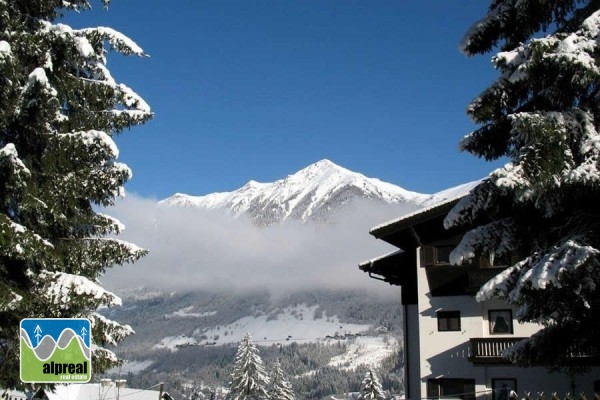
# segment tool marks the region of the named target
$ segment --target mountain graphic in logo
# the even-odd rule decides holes
[[[30,319],[21,320],[20,329],[21,381],[31,383],[80,383],[89,382],[91,375],[91,346],[90,333],[91,325],[88,319]]]

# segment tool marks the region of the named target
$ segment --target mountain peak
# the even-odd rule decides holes
[[[327,159],[322,159],[305,167],[298,171],[292,174],[288,175],[288,177],[295,176],[306,176],[310,179],[315,176],[330,173],[354,173],[347,169],[342,167]]]
[[[343,169],[343,168],[328,159],[322,159],[305,168],[317,167],[322,168],[334,168]]]
[[[416,207],[430,196],[408,191],[395,185],[362,175],[342,167],[327,159],[322,159],[284,178],[271,183],[261,183],[251,180],[242,187],[232,192],[215,193],[204,196],[189,196],[178,194],[162,201],[161,204],[208,209],[222,209],[231,211],[236,216],[244,214],[260,225],[268,225],[288,219],[306,221],[310,219],[322,221],[328,220],[332,213],[356,199],[362,198],[392,204],[405,203]]]
[[[242,187],[253,188],[261,187],[267,185],[268,185],[268,183],[264,183],[258,182],[254,180],[250,180]]]

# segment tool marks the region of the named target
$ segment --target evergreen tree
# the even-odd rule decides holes
[[[267,390],[270,380],[267,374],[262,360],[258,354],[258,350],[252,341],[250,333],[246,333],[240,343],[235,357],[233,370],[231,375],[230,392],[229,397],[233,400],[259,400],[270,399]]]
[[[489,160],[508,157],[509,163],[494,171],[453,208],[445,220],[446,227],[460,227],[470,229],[450,257],[453,264],[464,264],[480,254],[513,259],[508,268],[482,287],[476,297],[480,302],[495,296],[516,306],[518,321],[543,324],[541,331],[512,349],[507,357],[519,365],[542,365],[559,368],[575,347],[583,349],[600,348],[600,211],[600,136],[598,132],[600,75],[599,61],[600,4],[591,0],[493,0],[487,16],[473,26],[466,35],[461,48],[469,55],[487,52],[499,47],[501,51],[491,59],[501,76],[469,105],[467,112],[480,127],[462,139],[461,148]]]
[[[274,364],[271,378],[272,380],[270,395],[271,400],[293,400],[295,397],[293,391],[292,386],[284,377],[280,362],[277,360]]]
[[[382,388],[381,384],[376,374],[370,369],[369,369],[364,378],[361,384],[361,387],[359,399],[361,400],[368,399],[385,399],[385,395]]]
[[[74,29],[56,22],[63,12],[84,10],[90,7],[86,0],[0,0],[0,388],[24,388],[19,378],[19,321],[26,317],[84,317],[92,320],[92,369],[97,373],[118,364],[117,356],[103,347],[115,344],[131,333],[132,329],[105,318],[95,312],[99,306],[120,304],[120,298],[101,287],[97,279],[107,268],[134,261],[145,254],[144,250],[129,243],[105,236],[119,233],[123,227],[117,220],[96,211],[98,206],[111,206],[131,174],[127,166],[116,161],[118,150],[111,136],[123,130],[146,121],[153,116],[147,104],[128,87],[115,81],[106,66],[106,53],[110,49],[126,54],[142,56],[143,52],[132,40],[109,28]]]

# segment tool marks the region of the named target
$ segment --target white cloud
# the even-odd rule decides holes
[[[399,293],[399,288],[371,279],[357,267],[358,263],[393,250],[392,246],[377,240],[367,233],[371,227],[410,211],[404,206],[386,206],[365,201],[353,204],[336,214],[334,223],[324,224],[302,223],[287,223],[259,229],[246,219],[235,219],[223,214],[196,209],[171,208],[157,205],[155,200],[129,195],[106,212],[120,219],[127,227],[119,237],[150,250],[149,255],[134,264],[110,269],[102,279],[103,285],[110,289],[141,286],[150,288],[231,290],[265,288],[277,292],[311,288],[364,288],[379,292]]]

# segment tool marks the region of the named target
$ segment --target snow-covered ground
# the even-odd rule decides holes
[[[331,359],[329,365],[344,369],[353,369],[362,364],[377,366],[387,357],[398,351],[399,345],[398,339],[389,334],[380,334],[376,336],[364,336],[373,327],[369,325],[340,323],[338,316],[321,315],[319,319],[314,317],[318,306],[299,305],[284,309],[274,317],[265,315],[253,317],[244,317],[228,325],[195,331],[192,338],[184,335],[164,337],[154,348],[165,348],[176,351],[185,346],[210,345],[237,345],[247,331],[251,334],[254,342],[259,345],[283,344],[318,342],[334,345],[342,339],[347,347],[347,352]],[[192,315],[190,306],[172,314],[186,317]]]
[[[197,345],[196,339],[182,335],[178,336],[169,336],[162,339],[159,343],[154,345],[154,348],[166,348],[172,351],[178,350],[178,346]]]
[[[335,357],[330,360],[329,365],[338,367],[340,369],[354,369],[360,365],[370,365],[377,366],[387,357],[398,351],[399,347],[398,339],[388,335],[384,336],[372,337],[358,337],[347,343],[347,349],[346,353]]]
[[[199,313],[190,312],[193,310],[194,306],[189,306],[187,307],[186,307],[169,314],[165,314],[165,318],[177,317],[200,318],[204,317],[213,316],[217,314],[217,311],[211,311]]]
[[[130,372],[133,374],[136,374],[141,372],[148,368],[152,365],[153,361],[149,360],[143,361],[125,361],[122,367],[114,369],[122,374],[120,375],[125,375]]]
[[[244,317],[230,324],[195,331],[191,337],[181,335],[164,337],[154,348],[168,348],[172,350],[177,350],[177,346],[194,345],[222,345],[239,343],[246,332],[251,334],[254,342],[260,345],[269,345],[275,343],[287,344],[292,342],[303,343],[322,341],[336,338],[351,337],[364,333],[370,329],[371,325],[341,323],[338,317],[324,314],[315,319],[315,312],[319,306],[308,306],[303,304],[292,307],[287,307],[275,316],[271,315],[250,316]],[[184,317],[193,316],[190,307],[186,307],[169,315]],[[195,313],[203,316],[210,313]]]
[[[289,343],[293,342],[302,343],[315,342],[336,336],[353,335],[363,333],[369,329],[371,325],[340,323],[338,316],[324,315],[320,318],[315,318],[316,306],[299,305],[295,307],[289,307],[281,311],[275,318],[265,315],[254,317],[244,317],[228,325],[195,332],[193,336],[203,336],[207,337],[199,343],[220,345],[233,343],[238,344],[246,332],[250,333],[255,343],[265,345],[276,343]]]

